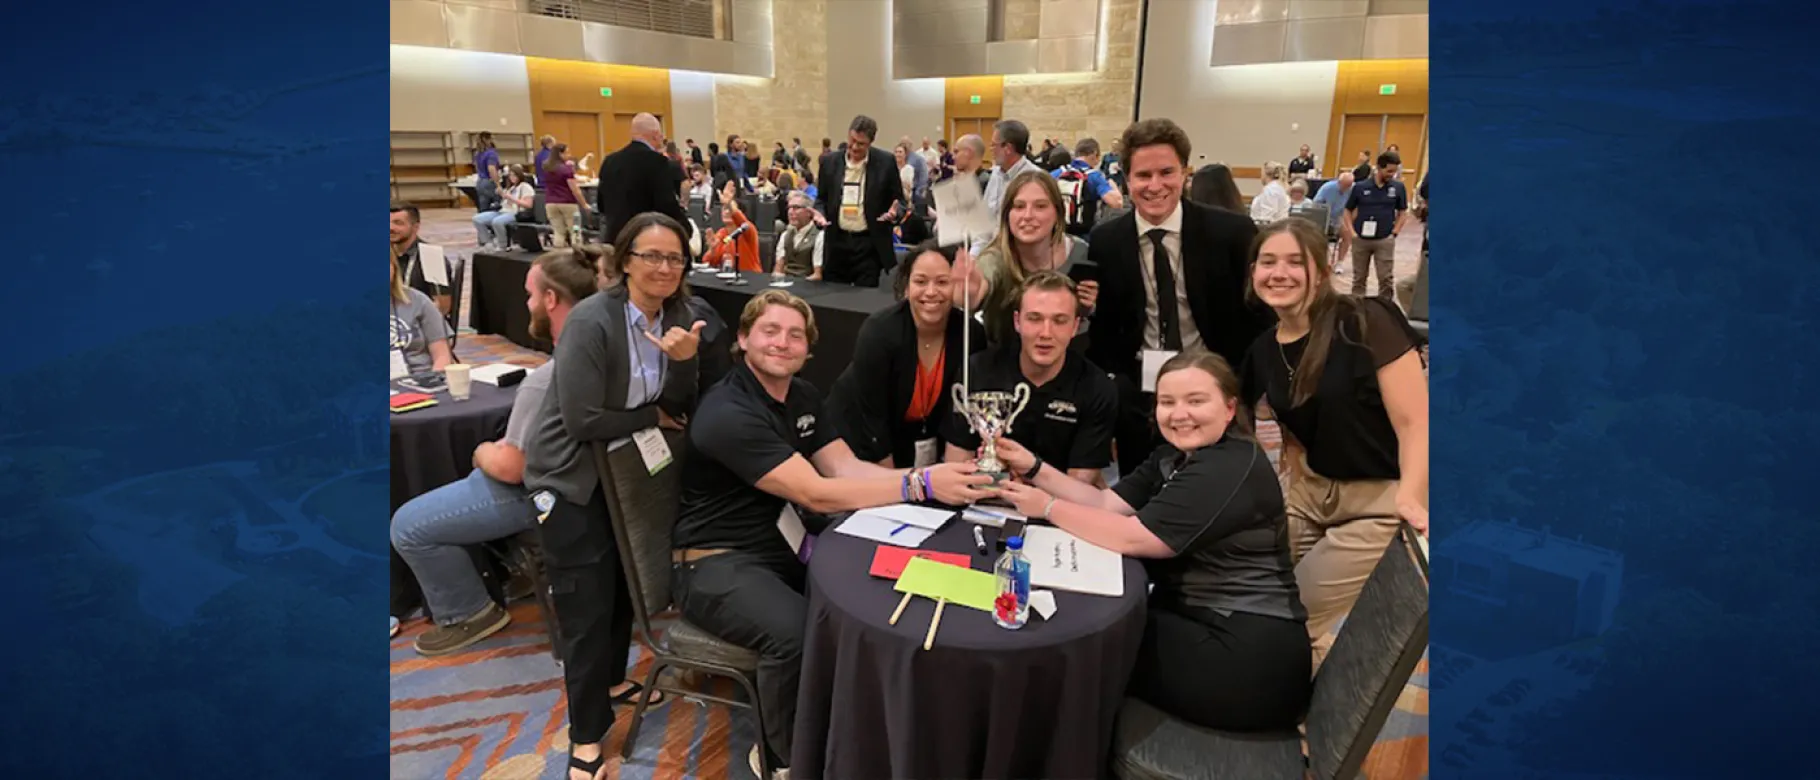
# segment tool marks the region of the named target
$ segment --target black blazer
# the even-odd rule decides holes
[[[704,161],[702,149],[699,147],[689,148],[688,155],[690,160],[693,165],[702,165]]]
[[[1258,230],[1250,217],[1182,200],[1182,230],[1183,279],[1176,280],[1185,289],[1194,322],[1209,350],[1226,358],[1236,370],[1249,346],[1274,320],[1274,314],[1261,304],[1246,301],[1250,246]],[[1135,379],[1139,377],[1147,295],[1140,265],[1139,242],[1148,240],[1138,236],[1135,209],[1095,227],[1090,235],[1089,259],[1100,267],[1100,291],[1087,353],[1091,361],[1111,372]]]
[[[692,227],[679,200],[679,164],[635,139],[622,149],[607,156],[599,169],[600,180],[613,185],[598,187],[598,206],[604,229],[603,240],[608,243],[616,240],[620,230],[634,215],[654,211],[668,215],[682,224],[686,234],[692,233]]]
[[[914,319],[908,301],[900,301],[867,317],[856,338],[853,360],[836,381],[827,402],[838,433],[860,459],[874,463],[887,456],[895,457],[898,466],[908,467],[913,461],[916,440],[938,436],[941,424],[951,412],[952,386],[959,383],[962,375],[962,317],[950,315],[945,336],[946,359],[939,398],[929,416],[921,423],[905,422],[904,416],[914,396],[918,360]],[[984,329],[974,321],[971,345],[975,353],[987,347]],[[944,448],[937,446],[938,459]]]
[[[873,146],[868,151],[864,184],[862,212],[870,235],[879,254],[879,269],[889,269],[896,263],[892,246],[892,223],[878,221],[897,203],[901,214],[907,210],[901,179],[892,153]],[[840,153],[823,158],[817,178],[816,207],[826,219],[830,230],[839,230],[839,215],[847,165],[847,154]]]

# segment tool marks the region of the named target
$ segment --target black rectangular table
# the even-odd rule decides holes
[[[800,375],[826,394],[851,360],[859,328],[867,316],[892,304],[895,299],[889,287],[861,288],[795,278],[786,290],[808,302],[814,312],[820,337]],[[476,253],[469,262],[473,282],[470,324],[478,333],[503,335],[515,344],[548,353],[553,345],[531,338],[523,285],[535,253],[517,251]],[[742,285],[718,278],[713,272],[690,272],[686,278],[694,293],[712,306],[732,332],[736,332],[740,315],[747,301],[758,292],[772,288],[770,274],[741,272]]]

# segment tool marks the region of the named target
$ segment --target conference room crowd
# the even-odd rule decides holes
[[[780,532],[780,515],[796,515],[812,537],[848,511],[915,501],[950,507],[995,503],[1142,563],[1150,584],[1139,653],[1125,693],[1193,726],[1237,733],[1294,731],[1308,713],[1313,682],[1335,634],[1395,535],[1428,530],[1428,406],[1423,333],[1412,325],[1392,271],[1396,242],[1427,195],[1403,182],[1399,149],[1362,152],[1357,168],[1309,187],[1319,168],[1305,145],[1288,164],[1264,164],[1260,192],[1246,204],[1225,164],[1191,169],[1191,139],[1169,118],[1135,121],[1116,139],[1041,140],[1015,119],[981,135],[885,145],[873,118],[855,116],[844,139],[821,139],[819,152],[777,142],[767,160],[747,139],[677,146],[654,116],[638,116],[628,145],[599,161],[597,198],[586,198],[565,145],[546,136],[530,172],[480,152],[475,161],[487,193],[474,220],[481,246],[505,246],[505,230],[541,199],[548,223],[523,288],[534,337],[555,343],[552,359],[520,382],[503,435],[475,449],[470,476],[407,501],[391,520],[394,548],[420,584],[431,627],[413,645],[427,657],[470,648],[509,624],[463,546],[536,531],[549,576],[568,708],[571,779],[605,773],[603,738],[624,706],[668,698],[626,678],[634,616],[626,580],[632,569],[614,533],[597,453],[635,447],[652,471],[681,470],[670,585],[680,621],[759,655],[755,681],[763,731],[748,760],[759,776],[787,777],[805,645],[808,554]],[[716,323],[688,283],[698,263],[891,291],[895,302],[864,319],[851,361],[828,388],[798,376],[820,337],[813,307],[786,287],[757,286],[735,322]],[[392,343],[413,373],[440,371],[451,362],[450,288],[425,279],[411,204],[392,208]],[[1026,410],[994,444],[1010,476],[998,482],[974,463],[983,443],[953,399],[964,375],[970,392],[1029,388]],[[990,230],[939,242],[942,181],[975,185],[992,217]],[[785,204],[763,258],[747,193]],[[1253,430],[1266,417],[1282,429],[1285,456],[1274,466]],[[1353,259],[1351,295],[1335,285],[1337,258]],[[690,214],[692,200],[719,214],[714,230]]]

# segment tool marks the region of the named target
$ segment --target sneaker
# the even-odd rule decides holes
[[[502,629],[510,623],[510,615],[496,604],[489,602],[484,610],[469,618],[453,624],[438,626],[423,633],[415,640],[414,647],[419,654],[426,656],[435,656],[447,654],[469,647]]]
[[[755,778],[761,777],[761,762],[759,752],[762,748],[756,744],[749,754],[749,766]],[[781,768],[773,771],[772,776],[772,780],[788,780],[789,774],[788,768]]]

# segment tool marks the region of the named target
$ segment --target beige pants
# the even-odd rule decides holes
[[[546,211],[553,233],[553,242],[555,247],[567,247],[572,227],[579,222],[580,207],[576,204],[545,204]]]
[[[1297,463],[1286,491],[1288,527],[1298,589],[1308,613],[1307,627],[1313,644],[1317,670],[1333,642],[1333,629],[1352,607],[1364,585],[1400,526],[1395,509],[1396,481],[1336,481],[1311,473],[1304,463]]]

